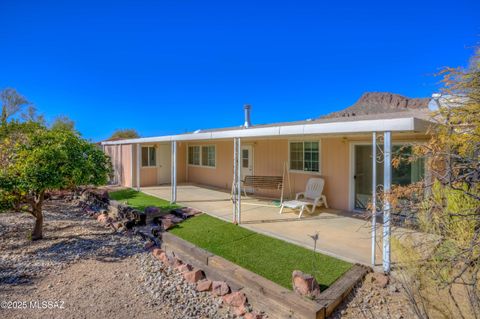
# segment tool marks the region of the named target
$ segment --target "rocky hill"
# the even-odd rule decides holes
[[[398,112],[422,109],[426,109],[430,100],[429,98],[410,98],[397,94],[385,92],[366,92],[351,106],[343,110],[331,113],[321,117],[322,119],[329,118],[348,117],[362,115]]]

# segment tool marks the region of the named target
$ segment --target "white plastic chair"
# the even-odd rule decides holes
[[[322,194],[325,182],[323,178],[310,178],[307,183],[305,192],[297,193],[295,200],[288,201],[281,203],[281,208],[279,213],[282,214],[285,207],[292,209],[300,209],[299,218],[301,218],[303,213],[306,208],[309,213],[314,212],[317,206],[324,205],[326,209],[328,206],[326,196]],[[308,206],[312,206],[311,211]]]

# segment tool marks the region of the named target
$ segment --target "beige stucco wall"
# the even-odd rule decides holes
[[[192,143],[188,143],[188,146],[195,145],[215,145],[216,149],[216,168],[191,166],[187,164],[188,169],[187,182],[207,185],[221,188],[230,189],[233,177],[233,141],[216,141],[218,142]]]
[[[112,182],[129,187],[131,186],[131,150],[131,145],[112,145],[108,146],[105,146],[105,152],[110,156],[112,164],[113,170],[113,178]]]

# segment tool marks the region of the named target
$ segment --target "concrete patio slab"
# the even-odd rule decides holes
[[[318,233],[317,251],[347,261],[370,266],[371,254],[371,223],[359,215],[332,209],[318,208],[314,214],[305,213],[301,219],[297,218],[298,212],[285,210],[283,214],[279,214],[279,209],[272,200],[247,197],[242,197],[242,207],[241,226],[263,234],[278,238],[313,250],[313,240],[308,236]],[[232,222],[232,204],[229,191],[211,188],[206,186],[185,184],[177,186],[177,202],[182,205],[193,207],[211,215],[226,221]],[[145,187],[140,190],[146,193],[164,199],[170,199],[171,190],[169,185],[161,186]],[[381,234],[380,223],[377,227],[377,263],[381,264],[381,243],[378,239]]]

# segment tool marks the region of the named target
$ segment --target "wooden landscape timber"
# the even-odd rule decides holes
[[[196,246],[166,231],[162,237],[162,249],[168,252],[173,253],[183,260],[187,261],[193,265],[202,269],[208,277],[217,280],[227,281],[233,290],[242,290],[248,297],[248,302],[255,307],[263,310],[273,317],[278,318],[321,319],[328,317],[335,309],[349,294],[355,285],[371,270],[364,266],[356,264],[322,293],[317,301],[301,297],[292,291],[281,286],[252,272]]]

